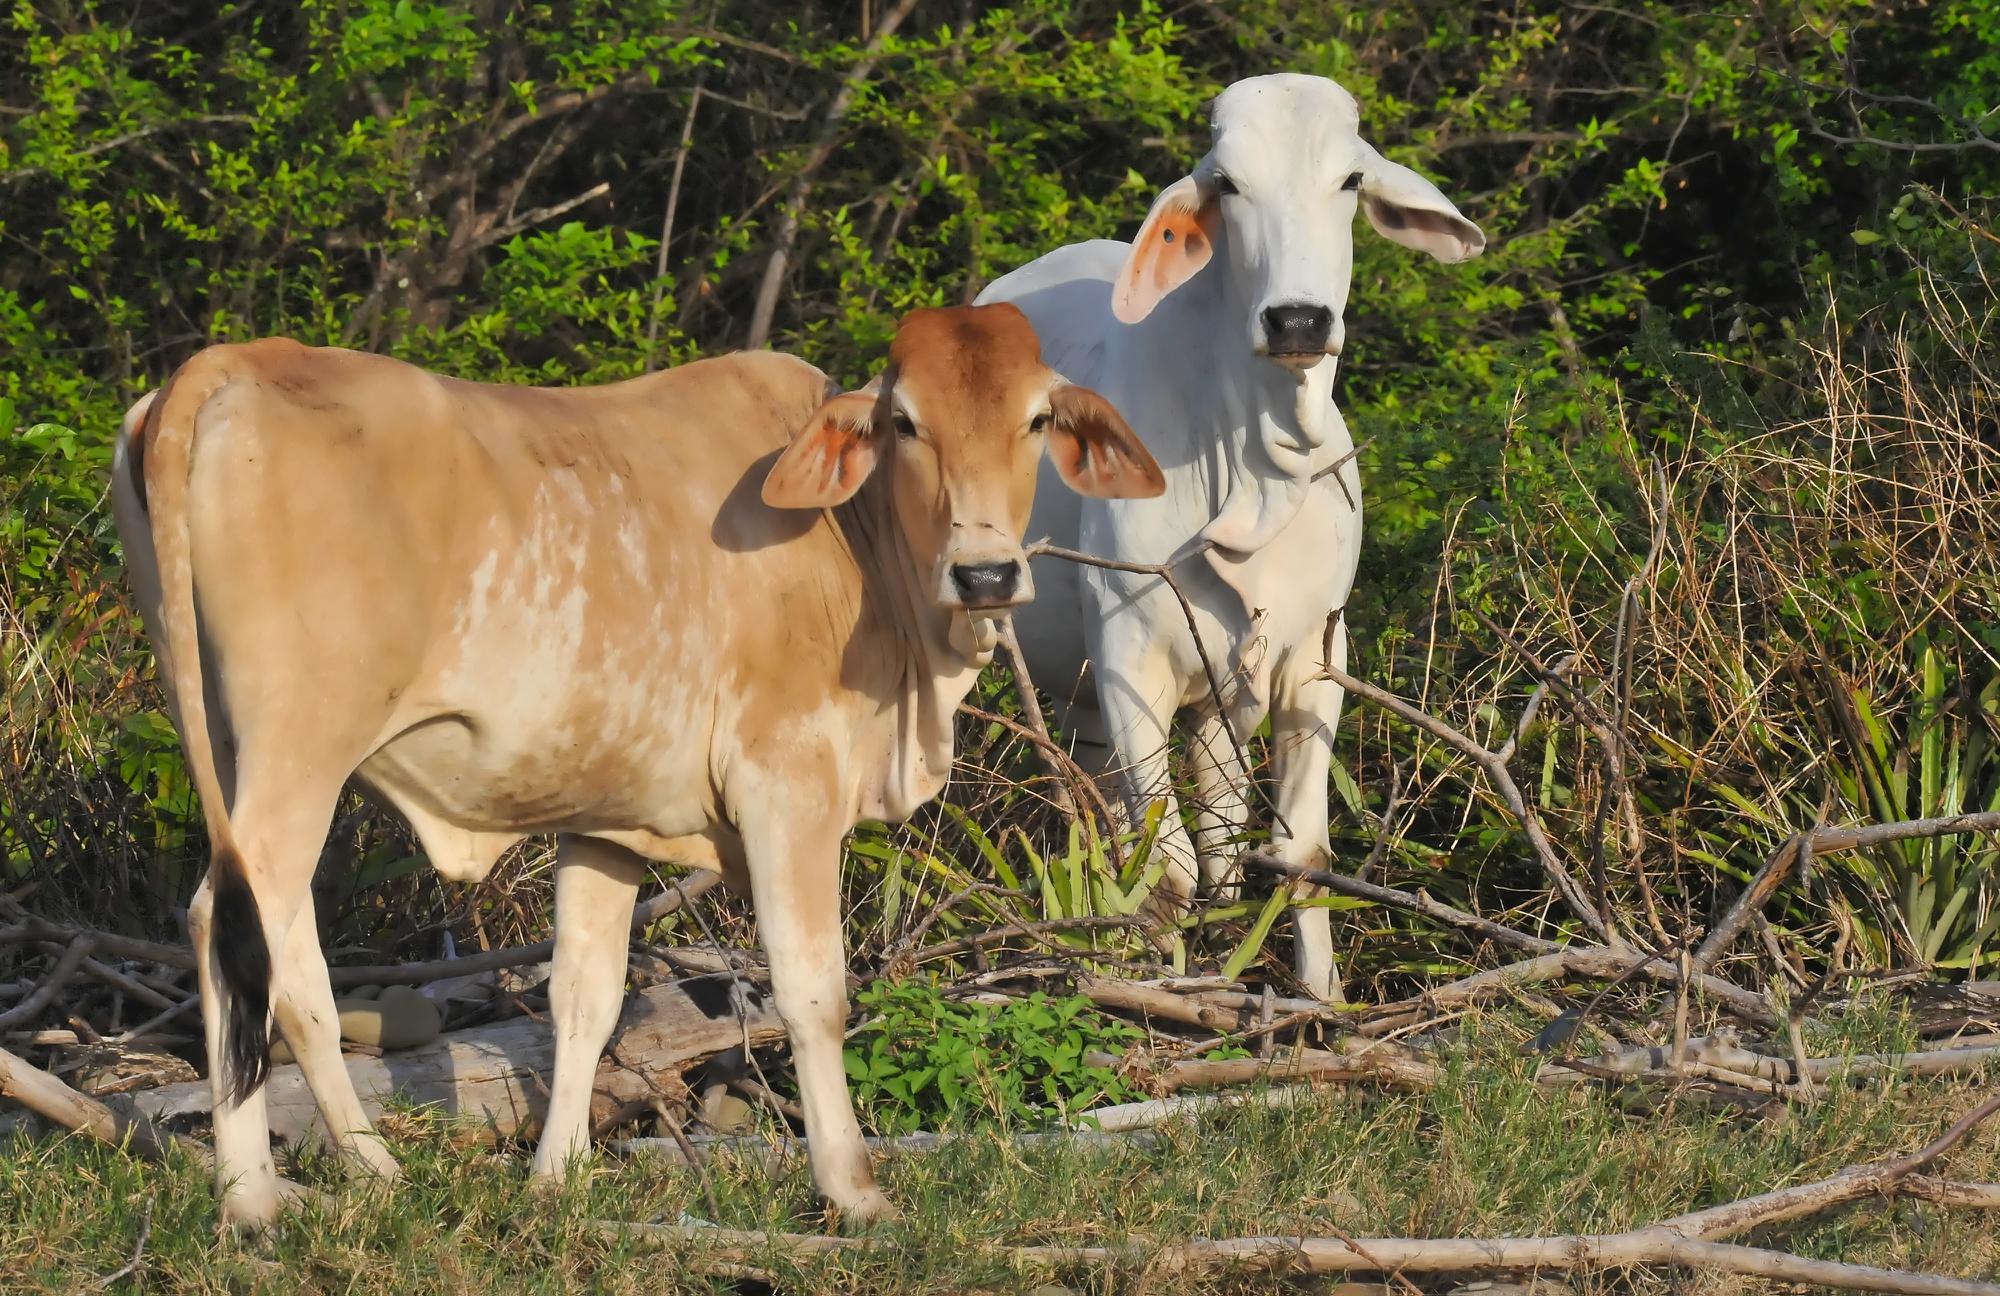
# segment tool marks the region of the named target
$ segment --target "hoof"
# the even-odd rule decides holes
[[[371,1135],[347,1140],[340,1149],[342,1162],[352,1178],[359,1182],[383,1185],[393,1185],[401,1180],[402,1174],[399,1163],[378,1136]]]
[[[256,1239],[268,1233],[274,1226],[284,1202],[278,1183],[274,1182],[257,1191],[246,1191],[239,1185],[224,1193],[219,1202],[219,1225],[222,1232],[244,1240]]]
[[[872,1187],[843,1201],[828,1203],[844,1223],[850,1221],[858,1225],[868,1225],[900,1222],[902,1214],[882,1191]]]

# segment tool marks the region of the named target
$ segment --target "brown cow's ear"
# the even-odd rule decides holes
[[[761,496],[766,505],[779,508],[820,509],[833,507],[851,498],[878,464],[880,438],[873,427],[877,396],[867,392],[854,392],[832,397],[811,415],[805,426],[775,462],[764,481]]]
[[[1212,185],[1189,175],[1159,193],[1112,288],[1112,312],[1122,323],[1135,324],[1145,319],[1163,298],[1205,266],[1212,256],[1218,194]]]
[[[1153,498],[1165,492],[1164,476],[1156,462],[1111,403],[1095,391],[1060,381],[1051,393],[1052,424],[1046,449],[1064,481],[1079,494],[1100,498]]]

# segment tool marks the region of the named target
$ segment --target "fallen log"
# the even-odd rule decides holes
[[[1462,1007],[1503,995],[1511,989],[1570,977],[1604,980],[1638,977],[1668,985],[1679,985],[1680,974],[1677,962],[1632,950],[1615,950],[1605,947],[1559,947],[1546,950],[1533,958],[1478,973],[1408,999],[1371,1009],[1356,1031],[1368,1035],[1379,1035],[1421,1022],[1426,1016],[1441,1010]],[[1761,997],[1709,973],[1694,978],[1695,987],[1742,1017],[1761,1026],[1776,1026],[1778,1019]]]
[[[1254,1058],[1184,1061],[1170,1064],[1153,1079],[1163,1093],[1172,1093],[1184,1088],[1232,1086],[1268,1082],[1303,1082],[1307,1083],[1360,1082],[1401,1089],[1425,1090],[1436,1086],[1443,1076],[1441,1069],[1429,1063],[1384,1052],[1344,1055],[1315,1050],[1298,1050],[1272,1059]]]
[[[4,1049],[0,1049],[0,1098],[8,1099],[63,1127],[112,1145],[129,1145],[136,1151],[151,1158],[161,1158],[174,1139],[156,1128],[150,1121],[129,1119],[94,1098],[77,1091],[58,1078]],[[207,1150],[191,1143],[187,1144],[197,1157],[206,1157]]]
[[[1166,1096],[1186,1088],[1217,1088],[1269,1083],[1368,1083],[1396,1089],[1426,1090],[1437,1086],[1444,1072],[1432,1063],[1377,1045],[1348,1053],[1296,1047],[1271,1058],[1201,1059],[1162,1061],[1145,1052],[1122,1054],[1086,1051],[1085,1063],[1124,1072],[1147,1088]]]
[[[1921,1076],[1977,1074],[2000,1062],[2000,1042],[1980,1036],[1965,1047],[1899,1054],[1862,1054],[1804,1059],[1804,1078],[1815,1083],[1844,1078],[1853,1081],[1884,1075]],[[1648,1046],[1577,1061],[1582,1065],[1573,1069],[1563,1060],[1547,1062],[1537,1076],[1538,1084],[1557,1086],[1585,1083],[1610,1073],[1637,1078],[1669,1071],[1675,1066],[1670,1046]],[[1697,1037],[1686,1040],[1680,1061],[1684,1064],[1710,1067],[1768,1081],[1791,1083],[1798,1079],[1799,1065],[1794,1060],[1745,1050],[1729,1038]]]
[[[443,1036],[430,1045],[377,1057],[347,1056],[346,1063],[366,1112],[376,1120],[390,1098],[476,1120],[496,1137],[529,1132],[538,1124],[545,1108],[554,1059],[554,1034],[547,1021],[516,1018]],[[694,1061],[748,1042],[753,1047],[781,1039],[784,1030],[775,1010],[765,1005],[747,1009],[740,1020],[726,984],[697,985],[692,996],[686,982],[657,985],[630,997],[597,1074],[593,1121],[678,1088],[680,1071]],[[273,1066],[266,1092],[272,1129],[286,1143],[326,1137],[314,1100],[297,1065]],[[131,1095],[135,1109],[157,1120],[210,1110],[209,1086],[206,1081],[168,1086]]]

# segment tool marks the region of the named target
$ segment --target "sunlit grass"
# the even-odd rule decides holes
[[[1057,1279],[1076,1291],[1265,1291],[1270,1278],[1158,1274],[1135,1265],[1111,1272],[1040,1274],[1014,1270],[989,1244],[1083,1244],[1273,1233],[1446,1236],[1619,1230],[1921,1146],[1977,1100],[1979,1086],[1938,1081],[1839,1091],[1817,1106],[1754,1120],[1682,1103],[1639,1117],[1599,1094],[1537,1090],[1514,1022],[1490,1016],[1473,1023],[1434,1093],[1329,1093],[1308,1104],[1274,1111],[1247,1107],[1168,1127],[1157,1145],[1099,1149],[1021,1144],[990,1127],[948,1152],[883,1161],[882,1179],[906,1221],[882,1231],[906,1244],[878,1254],[806,1266],[763,1260],[787,1291],[1022,1290]],[[293,1218],[262,1244],[219,1242],[206,1177],[190,1162],[154,1166],[76,1138],[17,1138],[0,1146],[0,1287],[67,1291],[125,1264],[149,1204],[153,1221],[141,1280],[148,1291],[726,1291],[735,1278],[704,1276],[688,1252],[646,1250],[591,1231],[590,1220],[668,1221],[709,1214],[697,1172],[649,1158],[610,1159],[547,1198],[530,1190],[517,1150],[496,1153],[439,1119],[411,1114],[390,1123],[407,1178],[386,1195],[340,1188],[331,1166],[309,1157],[299,1176],[337,1191],[334,1209]],[[1875,1200],[1750,1240],[1824,1258],[1975,1276],[2000,1277],[2000,1243],[1981,1214]],[[805,1165],[794,1157],[773,1168],[723,1154],[706,1171],[723,1226],[823,1232]],[[1982,1130],[1948,1159],[1952,1177],[2000,1178],[2000,1136]],[[1622,1276],[1625,1291],[1745,1291],[1735,1281],[1657,1272]],[[1854,1021],[1848,1048],[1894,1042],[1896,1026],[1873,1013]],[[1612,1290],[1613,1276],[1580,1281],[1582,1290]]]

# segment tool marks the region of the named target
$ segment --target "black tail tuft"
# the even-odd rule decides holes
[[[228,996],[224,1047],[225,1093],[240,1104],[263,1084],[269,1072],[269,1003],[271,972],[270,958],[256,898],[249,885],[242,859],[227,847],[217,853],[212,871],[214,882],[210,938],[220,977]]]

